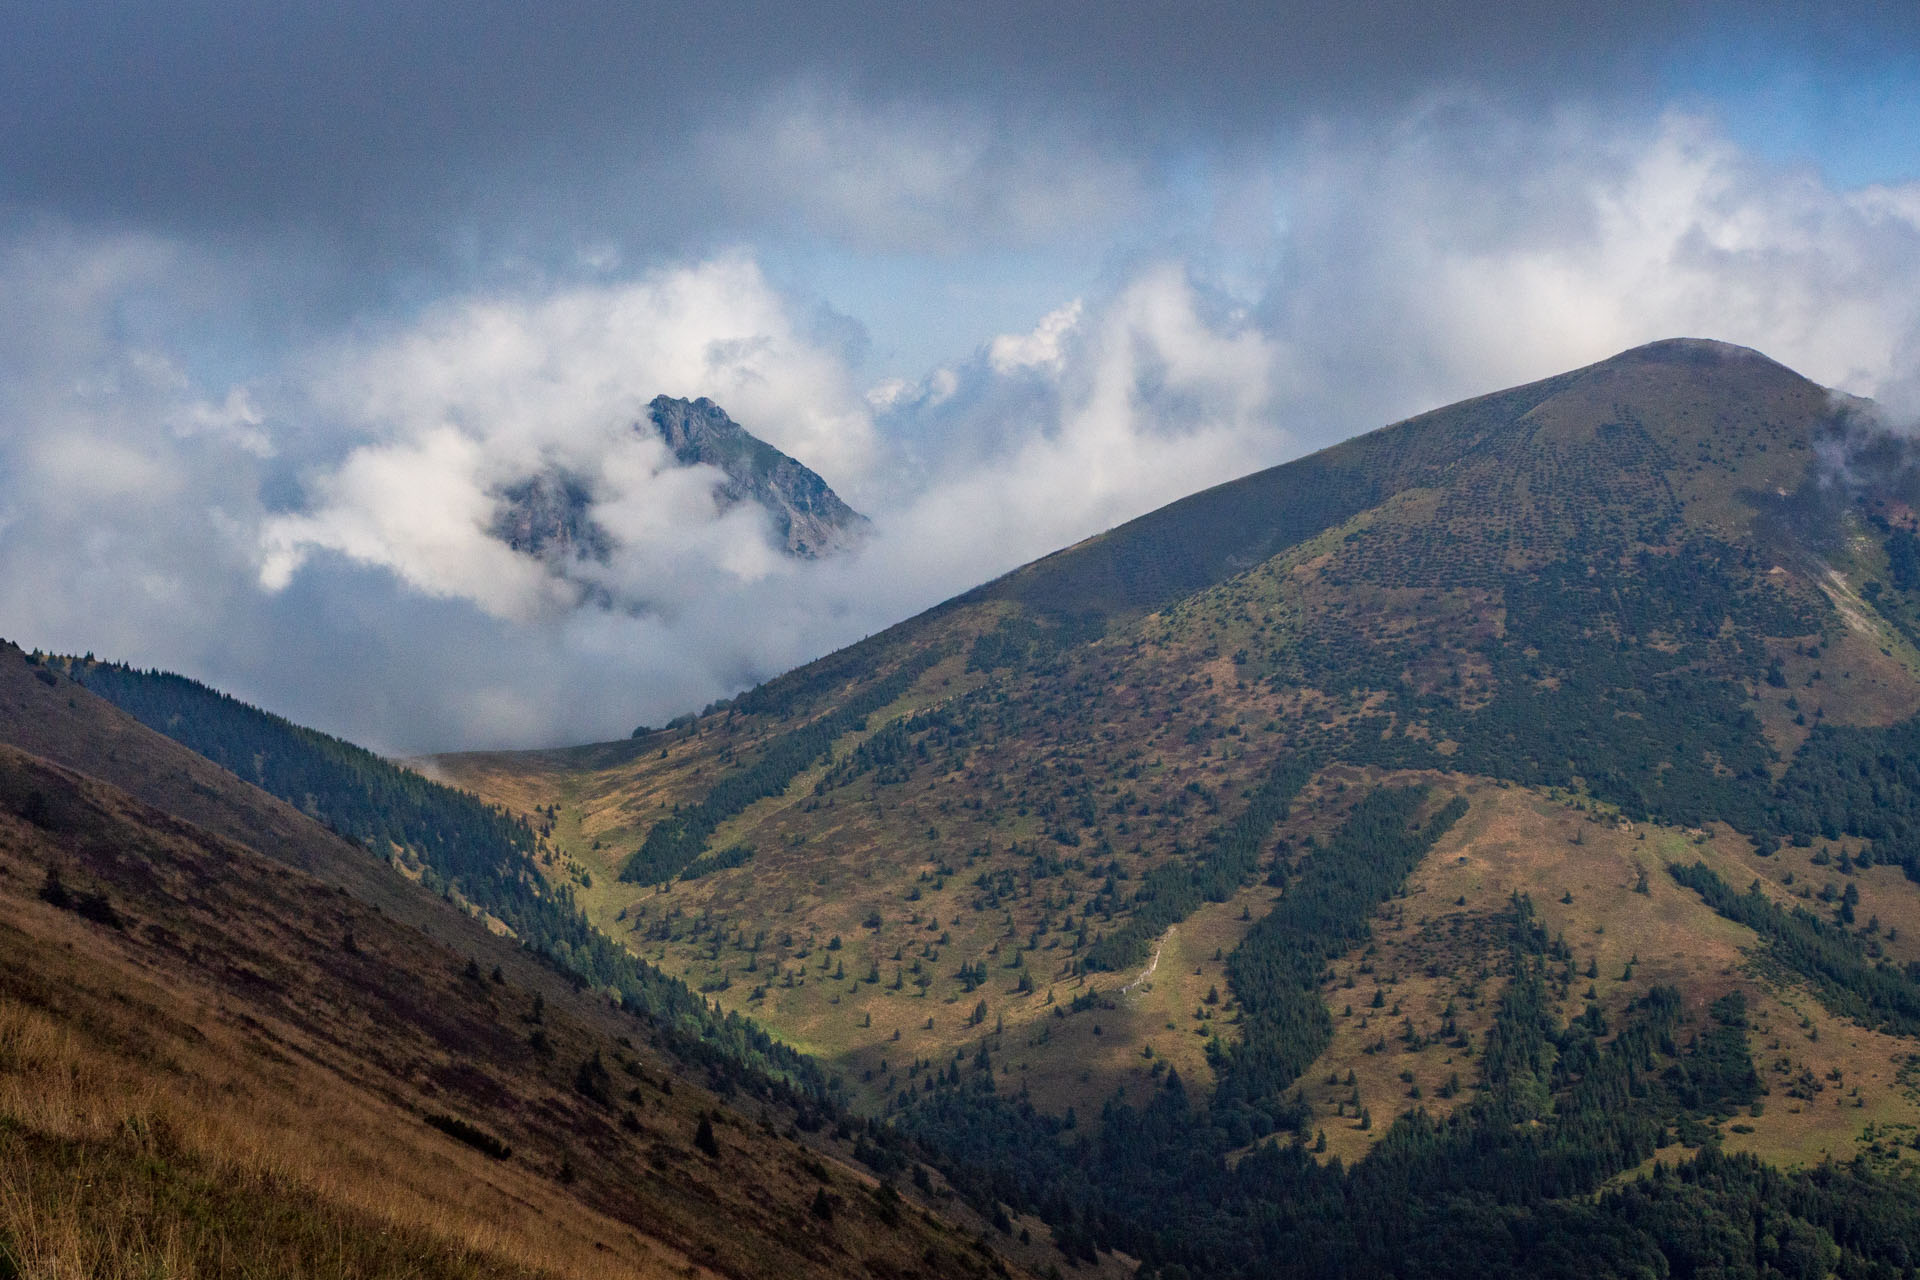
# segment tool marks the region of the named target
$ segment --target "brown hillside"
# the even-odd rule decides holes
[[[650,1044],[644,1025],[567,986],[519,950],[283,807],[10,651],[0,661],[0,736],[140,782],[147,793],[252,838],[243,843],[18,746],[0,746],[0,1250],[31,1276],[303,1274],[349,1276],[581,1275],[882,1276],[985,1274],[1004,1263],[909,1202],[892,1201],[838,1159],[833,1141],[802,1142],[782,1111],[734,1108]],[[712,1117],[714,1154],[694,1143],[702,1116]],[[478,1148],[492,1140],[512,1150],[501,1159]]]

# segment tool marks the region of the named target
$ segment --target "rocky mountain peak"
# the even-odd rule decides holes
[[[812,560],[856,546],[871,528],[868,519],[848,506],[819,475],[795,459],[749,433],[707,397],[690,400],[659,396],[650,403],[647,421],[683,465],[712,465],[727,478],[715,491],[715,500],[722,512],[749,500],[761,506],[772,516],[776,534],[789,554]]]
[[[706,465],[719,470],[724,480],[713,489],[716,508],[723,513],[749,501],[768,513],[774,538],[788,555],[814,560],[855,547],[870,531],[869,519],[848,506],[815,471],[748,432],[709,399],[684,400],[661,396],[651,402],[646,419],[632,427],[637,432],[655,431],[681,466]],[[546,561],[562,574],[573,561],[608,562],[614,549],[613,537],[593,518],[594,495],[587,480],[566,470],[550,469],[498,489],[490,534],[514,550]]]
[[[502,490],[491,533],[514,550],[545,559],[581,558],[606,563],[612,550],[607,532],[591,519],[592,495],[580,479],[563,471],[540,474]]]

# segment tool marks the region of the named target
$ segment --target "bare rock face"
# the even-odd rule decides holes
[[[661,396],[650,403],[647,419],[633,425],[636,432],[656,431],[682,466],[708,465],[725,477],[713,492],[720,513],[750,502],[766,511],[774,538],[787,555],[817,560],[857,546],[870,533],[870,521],[841,500],[816,472],[746,431],[709,399],[683,400]],[[499,489],[490,534],[514,550],[546,561],[558,574],[569,577],[568,566],[583,560],[607,564],[615,547],[613,537],[592,518],[594,495],[582,477],[552,468]]]
[[[661,396],[651,401],[647,421],[684,465],[704,464],[717,468],[727,478],[715,491],[716,503],[723,512],[745,502],[755,502],[770,514],[776,535],[789,555],[814,560],[857,546],[870,533],[870,520],[848,506],[815,471],[746,431],[713,402],[703,397],[692,401]]]
[[[607,533],[590,517],[592,495],[576,477],[563,472],[548,472],[503,489],[490,533],[514,550],[553,562],[578,558],[607,563],[612,547]]]

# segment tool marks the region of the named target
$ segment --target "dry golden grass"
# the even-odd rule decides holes
[[[1825,636],[1824,645],[1816,648],[1817,636],[1772,641],[1768,646],[1770,656],[1779,663],[1785,683],[1779,687],[1758,679],[1752,684],[1752,705],[1769,742],[1781,758],[1775,770],[1777,777],[1817,724],[1887,726],[1920,714],[1920,656],[1908,641],[1856,596],[1837,574],[1829,574],[1822,583],[1840,611],[1843,624]]]
[[[0,1238],[8,1239],[27,1274],[47,1277],[243,1274],[264,1254],[307,1275],[551,1274],[614,1276],[671,1276],[686,1259],[641,1243],[619,1224],[592,1214],[527,1170],[494,1166],[302,1057],[268,1051],[259,1029],[234,1024],[233,1011],[166,991],[102,946],[95,927],[33,900],[7,897],[11,925],[0,939],[10,965],[33,963],[37,1004],[18,998],[16,981],[0,1002],[0,1120],[14,1157],[0,1163]],[[276,1225],[270,1237],[243,1225],[264,1215]]]
[[[0,1232],[27,1275],[302,1275],[839,1276],[872,1263],[900,1275],[984,1273],[988,1260],[966,1236],[911,1210],[890,1226],[867,1178],[839,1164],[832,1142],[808,1147],[778,1136],[779,1112],[751,1122],[684,1077],[665,1055],[611,1034],[609,1027],[643,1028],[554,983],[536,1028],[529,989],[462,974],[465,962],[384,913],[71,773],[0,747],[6,796],[30,787],[51,798],[53,818],[36,825],[0,814]],[[42,902],[38,891],[50,866],[78,892],[104,890],[124,924],[114,929]],[[428,1112],[450,1112],[512,1144],[512,1158],[496,1161],[422,1123]],[[613,1074],[613,1105],[598,1104],[573,1086],[577,1066],[596,1053]],[[720,1155],[697,1155],[690,1141],[702,1113],[714,1116]],[[821,1188],[839,1205],[831,1224],[808,1212]],[[471,930],[477,950],[495,941]]]

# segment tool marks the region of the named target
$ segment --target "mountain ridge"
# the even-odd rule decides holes
[[[1009,572],[956,598],[963,601],[1009,598],[1033,604],[1043,585],[1070,574],[1081,579],[1109,573],[1121,583],[1121,598],[1136,606],[1212,582],[1209,572],[1237,564],[1245,568],[1292,543],[1297,527],[1324,528],[1337,517],[1351,516],[1410,484],[1383,487],[1363,481],[1365,453],[1387,449],[1453,418],[1494,413],[1521,419],[1555,396],[1587,381],[1625,371],[1670,366],[1721,368],[1733,363],[1764,366],[1770,375],[1830,397],[1830,393],[1755,350],[1709,339],[1679,338],[1651,342],[1581,368],[1402,419],[1286,463],[1212,486]],[[1196,542],[1207,546],[1219,535],[1239,532],[1246,538],[1206,568],[1190,565],[1160,591],[1136,582],[1147,573],[1138,556],[1127,557],[1128,544],[1151,540],[1160,526],[1176,523],[1201,527]],[[1301,504],[1305,524],[1274,524],[1247,513],[1290,499]],[[1122,543],[1117,561],[1107,561],[1115,543]],[[1432,473],[1438,464],[1428,460],[1424,465]]]
[[[803,1093],[772,1087],[747,1062],[594,989],[457,905],[454,887],[430,891],[431,868],[351,840],[106,704],[58,664],[1,645],[0,661],[0,1021],[0,1261],[27,1274],[143,1275],[158,1267],[209,1274],[838,1276],[877,1258],[896,1274],[988,1273],[992,1251],[885,1194]]]
[[[715,491],[716,505],[722,513],[748,501],[760,506],[773,520],[775,538],[789,554],[804,559],[816,559],[853,548],[863,540],[871,526],[868,518],[852,509],[812,469],[749,433],[708,398],[678,399],[662,395],[650,402],[646,420],[682,465],[703,465],[717,468],[726,479]]]
[[[906,1142],[1007,1239],[1032,1224],[1077,1268],[1139,1259],[1142,1280],[1365,1274],[1425,1276],[1904,1275],[1920,1222],[1920,805],[1920,469],[1853,404],[1748,350],[1681,339],[1434,411],[1149,513],[657,732],[576,750],[433,757],[422,767],[505,806],[539,836],[534,873],[636,958],[834,1071],[851,1098],[870,1165]],[[166,691],[165,676],[89,667],[129,706]],[[224,711],[204,750],[232,755],[251,732]]]
[[[861,1104],[958,1157],[960,1183],[1069,1223],[1069,1248],[1112,1243],[1160,1264],[1231,1276],[1336,1268],[1356,1243],[1301,1220],[1274,1227],[1270,1199],[1356,1198],[1452,1143],[1505,1143],[1495,1116],[1542,1114],[1512,1091],[1535,1079],[1562,1119],[1539,1133],[1560,1154],[1509,1152],[1546,1170],[1528,1191],[1487,1165],[1466,1184],[1553,1214],[1551,1186],[1593,1191],[1661,1151],[1696,1163],[1723,1147],[1793,1164],[1819,1149],[1882,1153],[1878,1126],[1920,1125],[1920,1094],[1886,1082],[1910,1049],[1873,1011],[1920,981],[1920,787],[1897,766],[1920,703],[1920,560],[1897,498],[1905,472],[1873,467],[1836,487],[1827,455],[1864,428],[1862,409],[1749,348],[1682,338],[1429,412],[1187,498],[1032,563],[613,755],[441,757],[435,764],[482,793],[547,803],[566,865],[594,875],[588,914],[635,949],[839,1067]],[[1516,1036],[1574,1053],[1584,1019],[1656,1048],[1638,1069],[1671,1080],[1713,1074],[1676,1028],[1730,1048],[1723,1088],[1640,1095],[1613,1138],[1573,1135],[1597,1120],[1577,1075],[1480,1056]],[[1367,859],[1464,803],[1465,812],[1381,880]],[[1809,1108],[1814,1083],[1862,1073],[1863,1115]],[[1750,1070],[1789,1105],[1749,1106],[1743,1054],[1765,1042],[1779,1051]],[[1277,932],[1262,925],[1302,892],[1329,918]],[[700,814],[699,839],[666,864],[657,832]],[[1399,1249],[1413,1249],[1403,1205],[1368,1201]],[[1277,1254],[1234,1243],[1271,1228],[1293,1243]],[[1141,1166],[1205,1173],[1155,1184]]]

